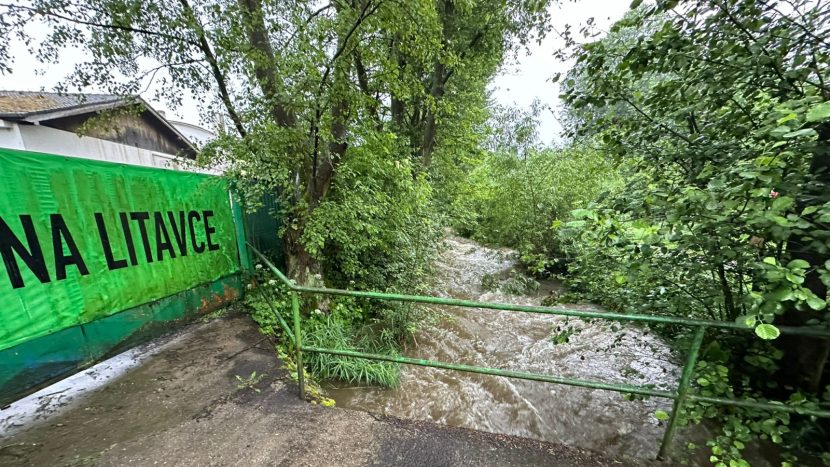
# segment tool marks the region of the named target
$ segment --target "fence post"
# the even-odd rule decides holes
[[[657,456],[658,460],[665,460],[668,451],[673,439],[676,429],[676,424],[679,411],[685,402],[686,396],[694,368],[705,333],[705,327],[701,326],[697,328],[691,344],[689,354],[685,363],[678,388],[678,396],[675,400],[665,433]]]
[[[238,250],[241,268],[245,270],[253,270],[252,261],[247,249],[246,238],[246,231],[244,221],[244,214],[241,206],[237,200],[232,191],[230,195],[232,212],[237,240]]]
[[[302,340],[300,324],[299,301],[297,291],[291,291],[295,338],[295,361],[297,368],[298,376],[299,394],[300,400],[305,400],[304,375],[304,370],[301,346],[302,348]]]

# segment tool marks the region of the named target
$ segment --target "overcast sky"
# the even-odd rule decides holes
[[[558,105],[559,86],[548,81],[555,73],[567,71],[572,64],[559,62],[552,57],[552,53],[562,46],[562,41],[553,31],[540,45],[532,44],[529,56],[520,55],[518,64],[496,78],[492,86],[494,98],[503,105],[529,106],[536,97],[555,109]],[[82,54],[74,49],[64,52],[60,64],[52,64],[46,68],[27,53],[25,47],[18,45],[12,75],[0,76],[0,90],[51,91],[55,84],[72,70],[75,63],[83,58]],[[591,16],[595,18],[596,26],[605,30],[628,10],[630,2],[626,0],[561,0],[563,4],[552,6],[551,11],[554,28],[561,30],[569,23],[575,33]],[[184,105],[177,109],[167,109],[164,103],[149,101],[154,108],[166,111],[168,118],[195,124],[200,124],[199,112],[193,99],[186,99]],[[540,134],[544,142],[555,140],[561,128],[551,114],[546,112],[543,116]],[[147,92],[145,98],[151,96],[153,92]]]
[[[573,64],[560,62],[552,56],[553,52],[563,46],[564,42],[555,32],[551,32],[540,45],[533,44],[529,56],[520,55],[520,63],[513,70],[497,76],[492,85],[494,92],[493,96],[502,106],[515,104],[524,107],[529,107],[535,98],[555,109],[559,104],[559,85],[550,82],[550,78],[557,73],[568,71]],[[630,0],[562,0],[563,5],[554,5],[551,9],[553,28],[563,32],[565,25],[571,24],[572,34],[576,35],[581,27],[592,16],[595,20],[595,27],[605,31],[629,10]],[[561,127],[551,113],[545,112],[542,116],[539,132],[543,142],[548,143],[558,138]]]

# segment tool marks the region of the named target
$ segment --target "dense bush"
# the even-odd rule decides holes
[[[828,33],[828,19],[815,2],[793,1],[786,10],[766,1],[676,1],[644,6],[616,24],[606,39],[572,48],[576,66],[566,77],[563,86],[572,136],[587,138],[621,163],[627,185],[601,202],[573,212],[574,219],[556,228],[572,255],[569,284],[584,297],[628,313],[649,312],[738,322],[756,333],[709,332],[693,390],[708,396],[725,396],[754,400],[785,400],[788,405],[804,408],[826,404],[828,342],[805,338],[785,339],[775,326],[780,324],[828,327],[830,316],[826,310],[827,286],[830,282],[830,190],[827,183],[830,164],[830,58],[822,38]],[[689,404],[680,411],[682,424],[712,418],[723,424],[723,432],[710,442],[713,464],[746,467],[741,451],[750,439],[768,439],[787,448],[782,465],[793,466],[804,451],[828,458],[827,421],[747,408]],[[664,334],[686,342],[685,330],[670,328]]]
[[[561,241],[551,227],[555,224],[569,219],[571,211],[597,199],[603,191],[619,187],[619,177],[612,160],[601,153],[586,146],[575,146],[567,148],[541,147],[536,129],[538,124],[538,108],[528,112],[513,108],[494,108],[494,117],[490,121],[491,133],[484,158],[469,174],[467,194],[456,199],[454,226],[459,233],[487,244],[506,246],[518,250],[534,272],[544,274],[551,265],[551,261],[562,254]]]

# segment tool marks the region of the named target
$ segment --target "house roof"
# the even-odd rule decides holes
[[[156,119],[186,145],[194,154],[198,151],[191,142],[163,116],[153,109],[148,103],[138,96],[127,97],[108,94],[80,94],[20,91],[0,91],[0,119],[4,119],[37,124],[44,121],[76,115],[96,112],[128,105],[139,104],[143,105],[152,117]]]
[[[86,107],[119,102],[123,99],[118,96],[106,94],[64,94],[45,92],[7,91],[0,91],[0,118],[19,119],[43,113],[47,113],[59,110],[82,109]]]

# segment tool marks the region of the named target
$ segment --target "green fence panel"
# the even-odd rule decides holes
[[[191,321],[214,311],[241,297],[243,292],[242,275],[234,274],[210,283],[202,285],[84,324],[63,329],[0,351],[0,407],[32,392],[43,386],[103,359],[112,356],[171,331]]]
[[[236,235],[227,184],[222,178],[200,174],[132,166],[42,154],[0,149],[0,256],[0,350],[70,327],[83,324],[222,278],[239,270]]]
[[[274,194],[266,193],[261,196],[258,201],[258,207],[252,212],[246,211],[243,216],[247,241],[260,251],[266,253],[279,267],[285,267],[285,262],[282,239],[280,235],[279,208],[278,198]]]

